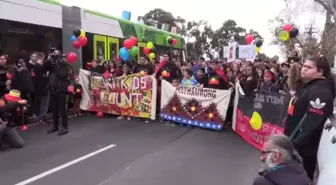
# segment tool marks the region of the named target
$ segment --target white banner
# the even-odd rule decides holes
[[[240,59],[244,59],[248,60],[255,59],[256,55],[256,49],[255,45],[240,45],[239,48],[239,57]]]
[[[219,90],[206,88],[188,87],[174,87],[168,82],[162,79],[161,102],[161,112],[160,116],[164,119],[174,121],[182,124],[186,124],[210,129],[221,130],[223,127],[226,116],[227,111],[230,100],[230,96],[232,92],[232,89],[226,90]]]

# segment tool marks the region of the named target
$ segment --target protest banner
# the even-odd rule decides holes
[[[206,88],[188,87],[174,87],[168,82],[162,79],[161,102],[161,110],[160,117],[166,120],[170,120],[174,122],[188,125],[211,129],[215,130],[219,130],[223,129],[224,124],[232,90],[219,90]]]
[[[131,117],[137,117],[155,119],[157,90],[157,83],[155,78],[151,76],[138,74],[134,74],[120,77],[108,78],[98,75],[93,75],[88,71],[80,69],[80,82],[83,87],[84,94],[83,95],[80,107],[82,109],[96,112],[100,111],[105,113],[128,116]]]
[[[234,109],[235,111],[233,119],[233,128],[241,137],[254,146],[260,150],[262,149],[264,141],[270,136],[276,134],[283,133],[285,120],[287,112],[289,100],[289,95],[283,95],[279,93],[269,92],[264,92],[260,91],[256,93],[254,97],[247,97],[243,95],[241,87],[237,85]]]

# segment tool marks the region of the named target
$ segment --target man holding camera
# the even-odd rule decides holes
[[[53,133],[59,131],[58,135],[64,135],[68,133],[68,120],[66,108],[67,104],[66,98],[67,96],[68,87],[70,83],[70,78],[71,68],[68,63],[66,59],[61,56],[59,51],[55,49],[52,49],[48,58],[44,65],[49,72],[49,85],[51,102],[52,106],[53,120],[53,126],[48,131],[48,133]],[[59,117],[61,117],[61,122],[62,128],[59,130]]]

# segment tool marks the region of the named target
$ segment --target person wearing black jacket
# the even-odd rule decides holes
[[[49,81],[50,97],[52,106],[53,120],[53,124],[52,128],[48,130],[48,133],[53,133],[58,131],[58,135],[64,135],[68,133],[68,118],[66,109],[67,103],[66,98],[67,100],[67,95],[68,87],[70,84],[70,67],[68,63],[65,59],[61,59],[58,57],[53,57],[45,62],[44,66],[49,72]],[[59,130],[59,116],[61,117],[62,127],[60,131]]]
[[[226,81],[223,78],[223,77],[217,72],[221,70],[220,69],[218,65],[218,61],[210,61],[210,66],[211,68],[209,70],[208,82],[205,87],[208,88],[218,89],[223,90],[228,89],[228,85]]]
[[[7,76],[8,70],[8,57],[6,55],[0,54],[0,96],[3,96],[7,91],[8,93],[9,87],[10,89],[11,80],[9,80]]]
[[[163,55],[164,57],[164,65],[160,66],[162,67],[154,74],[159,76],[159,79],[163,79],[171,83],[174,78],[180,78],[181,76],[180,71],[177,67],[175,63],[173,63],[170,59],[170,53],[168,52]]]
[[[323,57],[313,57],[306,60],[301,71],[301,77],[304,83],[303,87],[299,90],[291,100],[289,105],[286,123],[284,133],[291,137],[294,145],[302,157],[304,162],[304,167],[309,177],[312,179],[315,170],[317,158],[317,153],[321,135],[326,121],[333,113],[333,102],[335,98],[335,84],[334,79],[331,75],[331,71],[327,59]]]
[[[135,64],[135,66],[133,71],[134,75],[135,73],[139,73],[145,75],[152,75],[154,72],[154,68],[152,64],[150,64],[146,58],[147,57],[141,56],[140,59],[139,64]]]

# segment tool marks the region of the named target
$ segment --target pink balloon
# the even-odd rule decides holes
[[[128,40],[125,40],[123,44],[125,48],[130,49],[132,48],[132,41],[130,39],[126,39]]]
[[[255,37],[251,34],[247,34],[249,35],[246,35],[245,39],[247,43],[247,44],[251,44],[253,42],[254,38]]]
[[[86,37],[84,35],[82,38],[81,36],[78,40],[81,46],[85,46],[86,45],[88,41]]]
[[[97,112],[96,116],[100,118],[102,118],[104,115],[104,113],[100,111],[98,112]]]
[[[77,54],[73,52],[71,52],[67,54],[67,59],[69,63],[75,63],[77,59]]]
[[[73,42],[73,46],[75,49],[79,49],[81,47],[81,43],[77,40]]]
[[[131,41],[132,46],[133,46],[137,45],[137,41],[138,42],[136,37],[133,36],[128,39]]]
[[[286,31],[290,32],[292,28],[292,25],[290,24],[286,24],[283,26],[283,30]]]

